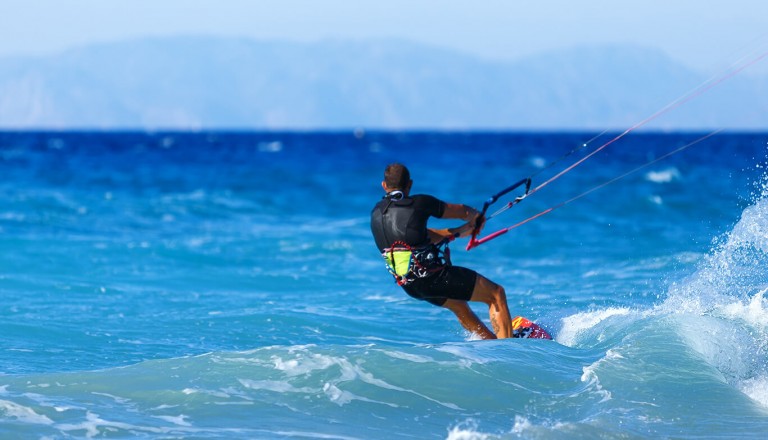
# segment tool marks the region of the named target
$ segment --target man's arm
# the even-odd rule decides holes
[[[470,235],[474,228],[480,213],[475,209],[466,205],[446,203],[444,211],[441,218],[446,219],[460,219],[468,222],[463,225],[455,228],[439,229],[429,229],[430,238],[433,243],[437,243],[443,240],[444,238],[458,234],[458,237],[464,237]]]
[[[479,214],[479,211],[469,206],[461,204],[455,204],[445,203],[445,209],[443,214],[441,218],[446,219],[460,219],[464,220],[468,222],[475,220]]]

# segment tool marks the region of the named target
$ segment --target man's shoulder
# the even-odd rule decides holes
[[[425,194],[420,194],[412,196],[414,200],[414,205],[430,211],[430,215],[437,217],[442,216],[445,208],[445,202],[431,195]]]
[[[380,207],[388,201],[385,199],[381,199],[375,204],[372,210],[372,212],[374,212]]]
[[[409,196],[415,200],[436,201],[440,201],[437,197],[427,194],[417,194],[415,195]]]

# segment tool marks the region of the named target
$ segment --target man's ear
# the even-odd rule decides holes
[[[387,185],[386,187],[386,182],[384,181],[382,181],[381,184],[382,187],[385,192],[389,191],[388,190]]]

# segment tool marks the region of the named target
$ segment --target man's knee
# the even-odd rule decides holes
[[[507,305],[507,301],[506,294],[504,287],[500,285],[496,285],[496,287],[493,292],[493,296],[494,302],[497,306],[501,307]]]
[[[499,285],[480,275],[478,277],[473,294],[473,296],[471,300],[485,303],[490,306],[491,305],[498,302],[499,298],[505,298],[505,292],[502,286]]]

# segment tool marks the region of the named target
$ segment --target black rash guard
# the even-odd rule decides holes
[[[416,195],[396,200],[389,196],[380,201],[371,212],[371,229],[377,246],[381,252],[390,247],[396,241],[402,241],[414,248],[424,247],[431,243],[427,229],[427,222],[430,217],[442,217],[445,210],[445,203],[430,195]]]
[[[381,252],[392,246],[395,241],[402,241],[415,249],[426,247],[431,244],[427,228],[427,222],[430,217],[442,218],[447,204],[432,196],[426,195],[415,195],[397,200],[391,196],[387,196],[376,205],[371,213],[371,229],[377,246]],[[437,272],[425,278],[419,278],[402,287],[407,294],[417,299],[425,301],[440,307],[449,299],[467,301],[471,299],[478,274],[473,270],[448,264]]]

